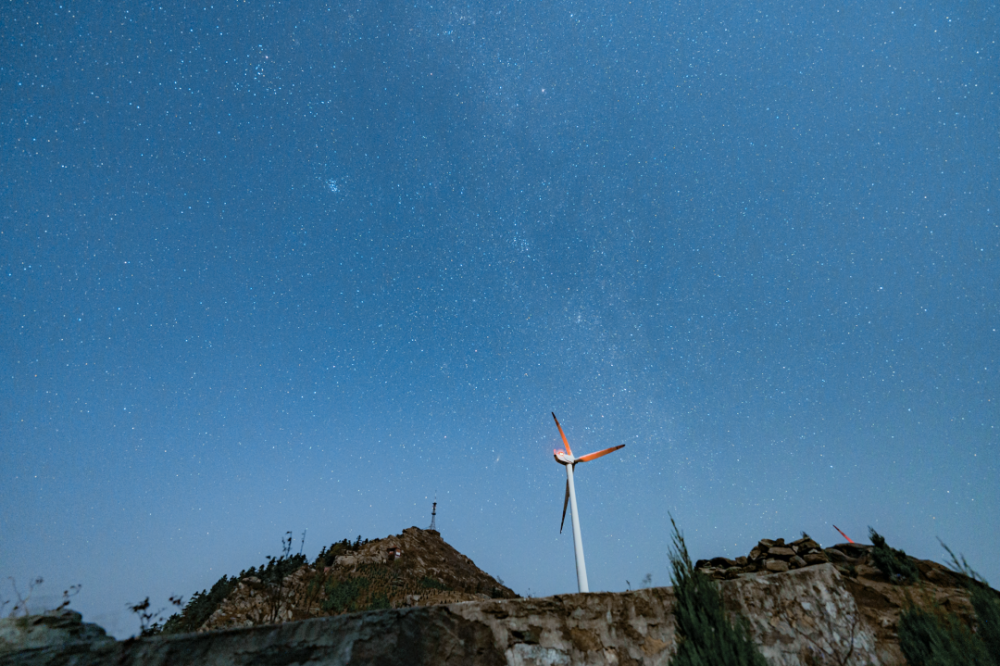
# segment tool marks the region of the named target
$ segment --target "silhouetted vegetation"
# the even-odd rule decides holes
[[[163,626],[160,620],[165,609],[164,607],[156,611],[150,610],[151,606],[149,597],[145,597],[144,601],[133,604],[127,604],[128,609],[137,616],[140,622],[140,637],[145,637],[155,635],[161,633]],[[172,605],[179,607],[183,606],[183,602],[182,597],[176,596],[172,596],[168,599]]]
[[[362,541],[360,534],[356,541],[352,543],[349,539],[345,539],[339,542],[335,542],[328,548],[324,547],[314,562],[314,566],[319,567],[324,567],[331,566],[335,563],[336,557],[357,551],[369,542],[368,538]]]
[[[931,613],[915,606],[911,606],[901,614],[898,628],[900,646],[910,666],[993,666],[994,662],[989,657],[982,642],[964,625],[954,615]]]
[[[876,532],[873,528],[869,527],[869,533],[873,545],[872,556],[876,567],[881,570],[894,584],[906,584],[915,582],[919,577],[917,569],[903,550],[890,548],[883,537]]]
[[[209,591],[196,592],[181,612],[173,615],[164,623],[162,633],[167,634],[193,633],[205,622],[237,585],[239,577],[229,578],[224,574],[212,587]]]
[[[675,597],[674,613],[676,625],[678,648],[670,663],[675,666],[768,666],[766,661],[750,638],[745,622],[742,617],[736,617],[732,623],[727,616],[721,596],[714,582],[693,567],[683,537],[671,517],[674,532],[672,536],[673,547],[668,555],[673,571],[671,577],[674,587]]]
[[[941,543],[951,557],[954,570],[966,577],[966,587],[970,593],[970,601],[975,612],[977,626],[975,633],[955,616],[938,607],[929,612],[911,604],[899,617],[899,639],[901,648],[911,666],[1000,666],[1000,598],[968,564],[964,558],[956,558],[953,552]]]
[[[242,580],[252,578],[260,581],[263,586],[263,592],[269,600],[270,621],[277,621],[278,608],[281,604],[281,581],[308,563],[307,559],[302,552],[305,536],[303,532],[299,553],[292,555],[292,531],[287,531],[282,541],[282,553],[279,557],[267,556],[264,564],[242,571],[235,577],[223,576],[207,591],[196,592],[180,613],[173,614],[162,626],[162,634],[175,634],[195,632],[205,623]],[[370,541],[358,535],[356,540],[345,539],[323,548],[314,562],[314,566],[320,569],[333,565],[337,556],[355,552]],[[323,580],[315,579],[306,587],[305,594],[310,597],[315,596],[322,588]],[[155,621],[150,621],[148,631],[155,633],[160,630]],[[147,608],[136,613],[148,612]]]
[[[33,591],[45,581],[42,577],[37,577],[29,581],[29,584],[27,596],[23,596],[18,589],[15,578],[8,576],[10,584],[16,598],[16,602],[0,597],[0,616],[2,616],[3,611],[8,604],[15,603],[10,612],[9,617],[16,617],[20,611],[22,616],[27,616],[31,614],[28,604]],[[70,605],[72,597],[79,593],[82,586],[78,584],[69,586],[68,590],[64,590],[61,604],[50,611],[60,611]]]

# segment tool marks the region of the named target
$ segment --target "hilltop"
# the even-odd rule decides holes
[[[165,634],[209,631],[228,628],[246,627],[365,611],[494,599],[512,599],[518,596],[502,583],[477,567],[472,560],[445,542],[437,531],[411,527],[399,534],[372,541],[338,542],[323,550],[311,564],[300,555],[271,558],[266,566],[245,571],[233,578],[224,577],[210,590],[195,594],[181,613],[172,617],[162,628]]]

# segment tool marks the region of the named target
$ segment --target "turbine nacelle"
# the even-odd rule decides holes
[[[554,449],[554,457],[557,462],[564,465],[570,465],[575,464],[576,460],[572,454],[567,454],[564,450],[558,449]]]

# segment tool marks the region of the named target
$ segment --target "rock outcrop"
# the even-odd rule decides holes
[[[205,632],[116,642],[82,624],[78,614],[60,615],[60,619],[19,618],[0,625],[1,666],[221,664],[311,665],[440,664],[514,665],[595,664],[667,665],[676,648],[672,587],[616,593],[573,594],[542,598],[487,598],[514,595],[432,532],[411,528],[402,534],[365,545],[321,571],[316,567],[303,567],[283,580],[281,602],[288,613],[281,620],[297,619],[296,613],[314,612],[295,595],[311,589],[309,580],[322,580],[325,598],[347,599],[341,587],[371,595],[385,593],[395,607],[263,625],[251,614],[262,607],[252,580],[246,578],[206,625],[253,625]],[[970,624],[975,621],[967,590],[971,580],[936,563],[910,558],[920,576],[912,585],[895,585],[875,566],[870,545],[846,544],[824,549],[809,538],[786,543],[782,540],[762,540],[747,557],[698,561],[698,568],[717,580],[728,611],[746,618],[751,635],[771,665],[808,666],[827,663],[901,666],[906,663],[897,642],[899,612],[909,603],[951,611]],[[50,627],[47,639],[30,627]],[[395,572],[395,577],[376,578],[376,572]],[[446,603],[449,594],[459,596],[458,603]]]
[[[71,649],[75,647],[88,651],[94,646],[115,644],[115,640],[106,634],[104,629],[95,624],[83,623],[81,614],[71,610],[64,609],[35,615],[0,619],[0,660],[6,654],[55,646],[61,649]]]
[[[976,582],[933,561],[908,558],[919,573],[919,579],[914,585],[896,585],[876,567],[871,544],[843,543],[825,549],[807,535],[800,539],[786,544],[784,539],[761,539],[747,556],[731,559],[720,557],[696,562],[696,569],[718,581],[730,581],[748,577],[763,582],[772,574],[823,566],[835,568],[843,579],[843,586],[855,600],[860,616],[875,636],[881,663],[904,664],[905,660],[899,647],[897,633],[900,614],[911,602],[928,609],[938,608],[955,615],[968,626],[975,625],[975,612],[969,600],[968,587]],[[748,615],[752,622],[793,604],[786,600],[780,604],[755,610]]]
[[[52,666],[69,663],[80,665],[241,664],[359,665],[364,664],[508,664],[514,666],[565,664],[668,664],[675,647],[672,588],[656,588],[628,592],[563,595],[556,597],[481,601],[384,610],[198,634],[147,638],[116,643],[99,642],[89,649],[46,647],[0,656],[0,664],[14,666]],[[751,574],[719,584],[728,608],[747,617],[752,635],[772,665],[797,666],[840,660],[850,653],[853,663],[892,665],[904,663],[897,650],[888,649],[854,596],[850,582],[831,563],[777,575]]]

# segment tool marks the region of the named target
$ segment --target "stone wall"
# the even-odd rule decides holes
[[[269,666],[302,665],[420,664],[543,665],[568,664],[667,664],[674,650],[673,589],[655,588],[628,592],[562,595],[553,597],[471,602],[370,612],[241,629],[124,641],[79,641],[0,654],[0,664],[13,666],[100,665],[162,665],[261,664]],[[887,646],[856,603],[849,581],[830,563],[772,575],[748,574],[719,584],[728,607],[747,616],[753,636],[772,665],[795,666],[843,660],[850,652],[849,663],[902,664],[898,650]]]

